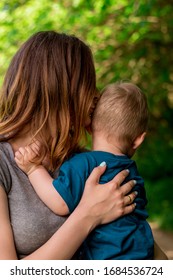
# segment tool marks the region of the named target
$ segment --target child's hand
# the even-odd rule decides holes
[[[36,141],[28,146],[19,148],[19,149],[15,154],[15,160],[20,169],[22,169],[27,175],[31,174],[34,170],[38,168],[39,165],[34,162],[37,158],[39,159],[40,152],[41,148],[40,142]]]

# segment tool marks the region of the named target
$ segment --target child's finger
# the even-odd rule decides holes
[[[42,147],[40,146],[42,146],[40,141],[37,140],[33,143],[36,144],[39,149]]]
[[[30,146],[26,146],[25,148],[27,153],[27,157],[30,161],[31,160],[37,157],[38,155],[36,151],[35,153],[35,150]]]
[[[20,147],[18,151],[19,152],[24,156],[26,152],[25,149],[26,148]]]
[[[38,141],[37,141],[33,143],[28,146],[29,148],[30,146],[30,148],[38,157],[40,155],[41,143]]]
[[[20,160],[22,157],[23,159],[23,156],[21,152],[20,151],[16,151],[15,154],[15,159]]]
[[[32,144],[31,148],[38,156],[40,153],[40,148],[37,144],[33,143],[33,146]]]
[[[19,166],[22,165],[23,165],[24,160],[24,156],[19,150],[15,152],[15,154],[14,158],[16,162]]]

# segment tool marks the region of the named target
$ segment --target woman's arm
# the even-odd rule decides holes
[[[98,225],[107,223],[133,211],[135,207],[135,204],[129,205],[129,197],[125,196],[132,190],[134,184],[133,180],[120,187],[120,185],[128,174],[128,171],[122,171],[110,182],[100,186],[98,183],[100,176],[104,173],[106,166],[99,166],[93,170],[86,183],[84,192],[81,200],[78,206],[57,232],[42,246],[31,254],[23,259],[39,260],[44,259],[52,260],[61,259],[71,259],[73,255],[91,231]],[[17,258],[15,250],[12,232],[9,219],[7,198],[3,188],[0,188],[0,204],[2,207],[0,213],[0,259],[15,259]],[[131,193],[130,196],[133,202],[136,195],[135,193]]]
[[[15,248],[14,244],[13,235],[10,222],[9,216],[8,203],[6,194],[1,185],[0,188],[0,203],[1,207],[0,214],[0,259],[6,260],[11,259],[17,259],[16,251]]]

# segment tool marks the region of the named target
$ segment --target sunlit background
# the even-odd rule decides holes
[[[74,34],[89,44],[93,52],[97,75],[97,84],[99,89],[103,88],[106,84],[120,80],[130,80],[143,89],[147,96],[150,110],[150,120],[148,134],[147,138],[135,156],[140,172],[145,179],[148,199],[149,200],[148,209],[150,216],[150,220],[155,222],[164,229],[173,230],[173,123],[173,9],[172,0],[86,0],[65,0],[61,1],[45,0],[22,0],[18,1],[14,0],[0,0],[0,83],[2,84],[3,76],[13,55],[21,44],[25,40],[36,31],[53,29],[59,32]]]

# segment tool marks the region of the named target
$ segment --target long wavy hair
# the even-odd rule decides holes
[[[45,157],[46,153],[50,154],[51,169],[54,170],[60,166],[64,160],[68,158],[72,153],[79,150],[80,146],[80,142],[85,132],[84,124],[94,97],[96,92],[96,79],[92,53],[89,47],[79,39],[74,36],[65,34],[58,33],[54,31],[41,31],[30,37],[20,48],[13,58],[7,71],[2,88],[0,99],[0,141],[6,141],[19,136],[27,126],[34,139],[40,140],[43,144],[44,152],[42,153],[41,160]],[[52,137],[52,129],[55,133]]]

